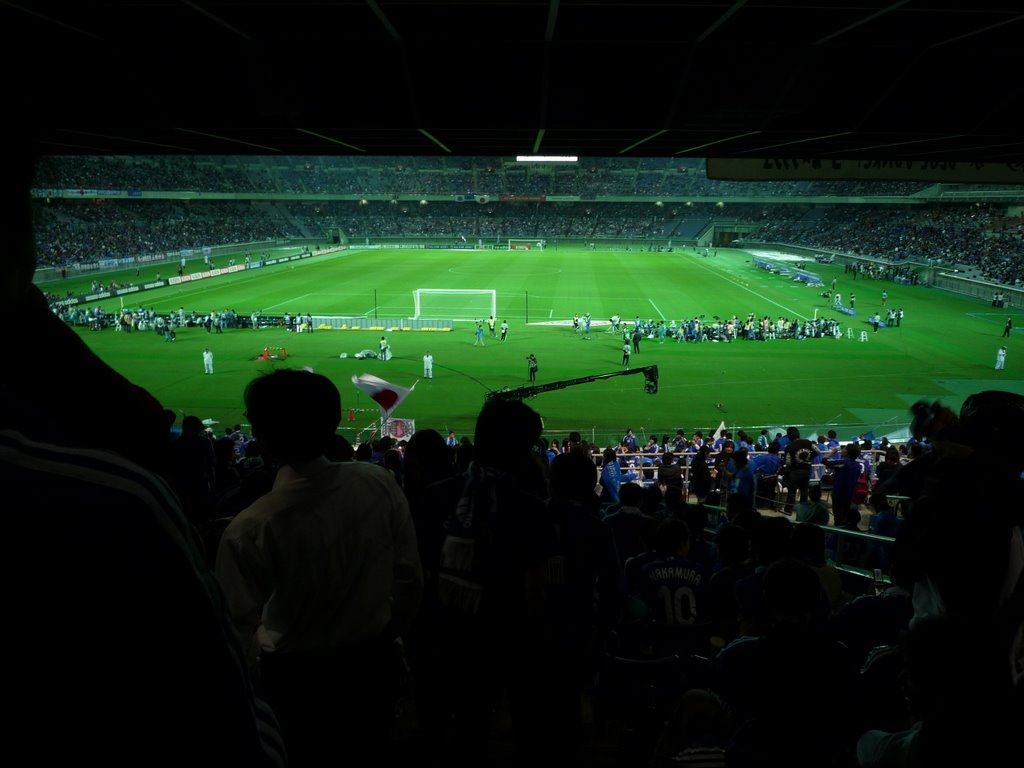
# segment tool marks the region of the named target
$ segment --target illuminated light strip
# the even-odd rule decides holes
[[[517,162],[578,162],[578,156],[553,156],[531,155],[519,155],[515,158]]]

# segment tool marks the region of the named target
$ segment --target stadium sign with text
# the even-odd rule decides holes
[[[978,162],[893,160],[751,159],[707,158],[707,179],[742,181],[767,180],[785,181],[790,180],[875,180],[998,184],[1024,184],[1024,164]]]

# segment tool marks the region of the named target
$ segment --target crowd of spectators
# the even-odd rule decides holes
[[[312,194],[516,195],[643,196],[781,197],[792,196],[905,196],[922,190],[928,185],[914,182],[795,181],[791,182],[721,181],[707,178],[703,159],[643,158],[601,158],[560,166],[519,163],[504,157],[376,157],[334,156],[298,157],[228,156],[199,157],[171,156],[53,156],[42,159],[35,182],[36,188]]]
[[[500,243],[509,238],[543,238],[551,243],[561,239],[668,240],[702,228],[721,217],[757,228],[744,239],[804,246],[885,261],[890,268],[878,267],[876,277],[891,279],[907,275],[906,262],[931,263],[968,271],[992,282],[1018,286],[1024,283],[1024,220],[1009,218],[997,207],[975,205],[930,207],[882,206],[848,206],[828,208],[737,204],[722,208],[712,204],[685,205],[640,203],[436,202],[421,204],[407,201],[235,202],[106,201],[56,200],[36,203],[36,238],[40,264],[53,266],[139,256],[234,243],[240,244],[284,238],[321,237],[338,230],[356,245],[362,238],[401,237],[445,237],[483,244]]]
[[[691,159],[605,159],[566,166],[540,166],[487,157],[314,157],[308,158],[144,156],[51,156],[40,160],[34,186],[38,189],[134,190],[253,193],[389,195],[391,201],[181,202],[132,198],[118,201],[53,197],[39,199],[34,209],[40,264],[54,266],[288,237],[318,237],[332,229],[352,238],[396,236],[457,237],[490,242],[510,238],[571,238],[668,239],[693,233],[703,223],[722,218],[758,227],[750,239],[800,245],[893,262],[915,261],[949,265],[994,282],[1020,286],[1024,280],[1024,218],[1007,218],[1004,207],[988,204],[800,206],[788,205],[655,203],[649,198],[659,195],[730,198],[827,196],[910,195],[922,185],[824,182],[723,182],[707,179],[703,161]],[[575,195],[584,202],[497,201],[499,195],[520,196]],[[463,195],[471,202],[411,201],[409,195]],[[597,201],[611,195],[648,198],[635,203]]]
[[[973,431],[995,415],[979,408],[973,426],[935,405],[927,418],[944,420],[945,433],[931,423],[914,422],[927,437],[906,450],[865,442],[886,460],[868,458],[855,439],[839,461],[836,434],[818,436],[819,469],[849,466],[889,490],[872,495],[871,530],[883,538],[897,536],[884,563],[886,583],[851,582],[828,560],[830,530],[859,530],[848,518],[830,520],[818,478],[815,492],[785,520],[752,504],[743,473],[785,473],[787,444],[800,433],[749,435],[666,435],[641,446],[629,430],[617,446],[599,449],[573,433],[562,443],[545,440],[524,404],[486,405],[474,434],[450,446],[435,430],[421,430],[409,441],[380,436],[354,446],[339,438],[326,450],[333,461],[378,464],[404,491],[412,514],[426,587],[420,616],[405,636],[416,713],[415,742],[427,761],[443,756],[458,765],[484,761],[494,710],[484,704],[504,691],[509,700],[519,759],[552,750],[571,762],[585,740],[579,702],[591,700],[596,714],[635,707],[610,661],[648,663],[646,683],[673,704],[652,704],[653,729],[619,745],[621,760],[669,765],[693,750],[746,764],[843,765],[888,765],[908,749],[963,753],[990,748],[935,726],[963,716],[961,694],[982,710],[968,717],[1006,725],[1021,703],[1013,698],[1008,647],[987,634],[994,659],[955,680],[957,695],[930,701],[904,695],[899,683],[905,673],[922,675],[919,643],[942,649],[975,623],[1005,633],[996,595],[1006,573],[1005,535],[1021,522],[1005,505],[1019,481],[1019,462],[989,466],[987,552],[959,553],[977,566],[977,579],[963,586],[960,560],[934,561],[925,548],[955,546],[955,518],[971,495],[950,487],[949,462],[981,470],[987,458],[970,459]],[[220,527],[208,521],[236,515],[274,484],[275,466],[261,458],[260,443],[237,425],[218,435],[208,430],[208,493],[195,521],[206,531],[210,559],[217,560]],[[453,536],[461,545],[487,540],[487,562],[455,567]],[[714,733],[691,731],[685,724],[695,697],[716,713]],[[470,609],[445,586],[447,577],[486,596],[486,609]],[[1006,412],[1006,393],[979,393],[964,405]],[[697,466],[707,467],[709,485],[692,496],[685,490]],[[909,503],[898,515],[886,502],[886,493],[906,494]],[[784,725],[798,715],[811,734],[796,739]],[[711,533],[708,503],[726,508],[720,525]],[[533,604],[529,584],[534,576],[547,602]],[[803,521],[819,507],[827,512],[816,524]],[[460,526],[467,497],[476,509]],[[814,708],[827,689],[831,705]],[[614,489],[604,478],[615,468]]]
[[[1024,283],[1024,217],[1006,217],[1005,207],[976,204],[930,207],[851,206],[807,209],[783,207],[762,212],[762,224],[751,237],[768,242],[789,243],[893,262],[914,261],[977,269],[979,276],[997,283],[1020,286]]]
[[[120,260],[160,254],[173,254],[186,249],[197,250],[215,245],[252,243],[301,236],[301,232],[289,219],[273,206],[259,203],[225,201],[186,203],[153,200],[138,200],[130,202],[58,201],[37,204],[33,210],[38,261],[41,266],[55,266],[102,261],[108,259]]]

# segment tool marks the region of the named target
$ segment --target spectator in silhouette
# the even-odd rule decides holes
[[[691,488],[697,501],[703,503],[707,498],[712,489],[717,472],[708,465],[708,456],[711,449],[706,445],[701,445],[691,463],[689,473],[689,479]]]
[[[821,501],[822,491],[820,485],[815,485],[809,488],[809,501],[797,503],[795,520],[800,523],[807,523],[820,526],[827,526],[830,521],[830,509]]]
[[[642,513],[643,491],[641,486],[635,483],[627,483],[620,489],[621,505],[617,511],[606,517],[605,521],[611,530],[615,541],[619,558],[623,565],[630,558],[644,553],[653,542],[652,534],[657,524],[655,517]]]
[[[182,421],[182,434],[171,444],[171,484],[180,499],[188,517],[195,524],[200,524],[211,517],[214,490],[216,481],[216,459],[212,443],[201,420],[196,415],[187,415]]]
[[[32,285],[35,257],[30,201],[34,152],[20,120],[7,131],[8,156],[0,188],[0,210],[5,211],[7,246],[0,262],[0,332],[6,353],[17,362],[17,375],[0,376],[0,479],[7,491],[7,540],[14,544],[4,561],[12,578],[6,604],[20,629],[16,662],[5,671],[5,690],[17,704],[7,715],[6,748],[39,764],[68,765],[95,758],[108,766],[214,764],[282,767],[286,762],[273,714],[255,695],[219,586],[204,561],[198,538],[165,480],[155,472],[166,472],[168,421],[158,401],[99,360],[48,308],[40,291]],[[68,371],[75,371],[74,397],[68,397]],[[10,104],[27,118],[32,112]]]
[[[641,573],[641,596],[655,621],[666,626],[692,625],[706,618],[703,614],[710,575],[702,563],[689,559],[691,534],[687,525],[681,520],[670,519],[663,522],[658,526],[655,537],[658,557],[644,566]]]
[[[907,729],[895,732],[870,730],[861,735],[856,746],[857,765],[864,767],[938,765],[1009,765],[1019,742],[1018,735],[1022,714],[1018,693],[1016,700],[999,667],[1000,662],[975,627],[963,621],[944,617],[924,619],[911,629],[904,648],[905,666],[904,692],[910,708],[912,723]]]
[[[793,527],[791,539],[791,549],[793,556],[810,566],[818,576],[830,606],[833,611],[839,607],[844,599],[841,575],[836,567],[826,561],[825,535],[821,526],[810,524],[798,524]]]
[[[716,541],[721,568],[712,574],[709,583],[709,610],[708,617],[711,622],[712,638],[719,637],[719,645],[723,646],[739,636],[739,608],[735,592],[736,583],[752,574],[754,567],[751,560],[750,534],[746,529],[735,525],[728,525],[719,530]]]
[[[1024,396],[1009,392],[987,391],[973,394],[964,401],[959,416],[940,406],[929,409],[935,421],[922,427],[925,433],[934,435],[935,447],[924,467],[921,497],[916,499],[898,533],[893,558],[906,562],[901,585],[913,594],[914,622],[930,617],[946,617],[973,625],[981,637],[990,638],[990,652],[1003,664],[1001,678],[991,683],[999,688],[1009,678],[1019,686],[1024,675],[1020,671],[1019,650],[1024,644],[1024,514],[1019,500],[1024,496],[1024,462],[1019,451],[992,451],[991,446],[1010,445],[1024,429]],[[970,546],[964,546],[965,525],[970,529]]]
[[[659,482],[667,487],[683,488],[683,474],[682,469],[676,461],[673,453],[669,451],[663,454],[661,464],[658,470],[658,478]]]
[[[799,429],[791,426],[787,430],[783,454],[782,470],[787,488],[787,496],[784,510],[786,514],[792,514],[798,492],[800,501],[807,501],[811,472],[815,458],[819,455],[816,446],[809,440],[800,436]]]
[[[837,764],[856,736],[850,729],[851,696],[828,697],[828,706],[821,705],[827,690],[853,690],[856,672],[844,647],[821,632],[819,618],[821,591],[819,578],[807,564],[788,558],[774,563],[763,573],[764,597],[770,620],[763,637],[742,637],[732,642],[711,660],[711,687],[729,706],[739,728],[734,742],[741,764],[812,766]],[[791,729],[793,717],[800,719],[800,737],[794,739]]]
[[[221,537],[216,566],[238,633],[260,666],[260,689],[277,712],[293,765],[321,765],[352,749],[378,747],[386,738],[392,721],[397,662],[395,639],[410,626],[420,603],[423,583],[414,530],[405,497],[389,471],[368,462],[331,463],[325,456],[341,418],[341,400],[335,385],[324,376],[301,370],[279,369],[251,381],[245,391],[246,412],[266,458],[280,467],[272,490],[234,518]]]
[[[622,610],[622,568],[611,529],[599,517],[599,499],[595,492],[594,465],[588,456],[571,452],[557,456],[552,463],[547,504],[549,519],[557,534],[556,548],[549,561],[545,581],[552,648],[545,658],[550,694],[539,702],[548,713],[539,719],[547,733],[543,736],[550,757],[571,760],[581,734],[582,693],[588,689],[597,670],[599,640],[617,626]]]
[[[430,564],[436,563],[443,539],[443,527],[447,514],[438,519],[429,518],[430,509],[425,506],[424,498],[429,487],[434,483],[449,479],[455,474],[454,451],[440,433],[431,429],[417,431],[410,439],[405,452],[405,482],[403,487],[415,525],[421,561],[425,564],[424,580],[431,592],[426,595],[413,625],[403,638],[410,666],[415,673],[414,693],[417,717],[421,732],[421,745],[428,747],[432,740],[442,737],[446,726],[434,696],[444,686],[444,673],[431,654],[433,640],[431,635],[436,629],[437,615],[436,590],[437,574]]]
[[[543,659],[548,652],[544,590],[548,562],[556,550],[556,536],[543,501],[546,489],[539,443],[542,427],[539,414],[520,401],[492,400],[484,405],[475,424],[474,457],[465,472],[427,487],[422,506],[427,520],[443,521],[439,548],[425,556],[425,569],[433,577],[427,588],[437,618],[428,657],[444,673],[440,688],[429,693],[434,703],[434,742],[426,748],[444,749],[445,757],[460,765],[478,765],[484,762],[492,712],[504,692],[509,702],[518,749],[523,756],[541,753],[546,726],[538,721],[541,711],[538,700],[544,694]]]

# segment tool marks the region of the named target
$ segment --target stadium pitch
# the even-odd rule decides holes
[[[163,313],[235,310],[240,316],[304,314],[369,317],[374,330],[324,330],[297,334],[281,328],[235,329],[209,334],[201,328],[181,328],[172,344],[153,332],[78,331],[87,344],[119,372],[148,390],[168,408],[225,425],[243,422],[242,394],[247,381],[274,366],[309,367],[334,379],[355,420],[342,422],[350,437],[374,419],[377,406],[350,383],[353,374],[372,373],[400,386],[417,386],[393,415],[416,421],[416,427],[469,435],[487,391],[527,386],[527,354],[538,356],[540,384],[621,370],[623,339],[604,322],[617,315],[630,327],[634,319],[671,322],[696,317],[836,318],[844,328],[841,338],[689,343],[644,338],[629,365],[660,367],[659,393],[645,394],[642,376],[622,376],[544,393],[529,400],[553,437],[574,429],[604,445],[630,428],[643,437],[726,425],[750,430],[803,424],[807,433],[834,428],[843,439],[869,430],[881,437],[910,423],[909,406],[919,398],[938,399],[957,409],[967,393],[996,388],[1024,394],[1024,346],[1021,342],[1022,310],[995,311],[984,302],[920,286],[853,278],[839,265],[813,265],[828,287],[834,277],[845,304],[856,293],[856,317],[842,315],[814,287],[756,268],[743,250],[721,249],[710,259],[690,249],[659,253],[595,250],[562,246],[533,251],[360,249],[133,294],[124,301]],[[394,331],[415,314],[414,291],[422,288],[496,290],[497,324],[510,323],[507,342],[491,336],[486,322],[491,300],[483,293],[442,295],[421,307],[421,315],[442,314],[455,321],[452,332]],[[138,283],[174,269],[165,264],[102,277]],[[393,360],[355,359],[356,351],[376,349],[381,335],[388,336]],[[566,321],[589,312],[595,321],[588,338]],[[87,285],[92,276],[40,287],[60,293]],[[287,360],[255,360],[265,346],[286,347]],[[904,309],[900,327],[884,327],[887,307]],[[204,376],[202,351],[207,346],[214,352],[215,373]],[[1006,371],[994,371],[996,349],[1008,344]],[[434,355],[433,379],[421,381],[426,351]],[[1000,338],[1006,316],[1014,316],[1015,331],[1008,341]],[[476,319],[484,321],[483,345],[475,344]],[[884,324],[876,333],[868,318],[879,310]],[[107,312],[121,309],[117,299],[100,302]],[[73,395],[75,371],[68,371],[68,392]]]

